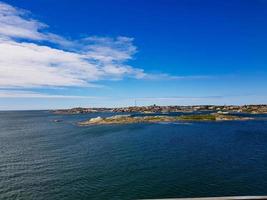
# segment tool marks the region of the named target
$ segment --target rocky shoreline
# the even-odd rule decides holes
[[[121,115],[117,115],[110,117],[103,118],[101,117],[92,118],[88,120],[81,122],[79,122],[79,125],[83,126],[90,125],[96,125],[117,124],[122,124],[143,123],[154,123],[165,122],[186,121],[225,121],[246,120],[251,120],[254,118],[246,117],[242,117],[238,116],[221,114],[213,113],[214,114],[196,115],[192,115],[170,116],[164,116],[160,115],[150,116],[141,116]]]
[[[238,106],[232,105],[226,105],[222,106],[218,105],[206,105],[184,106],[164,106],[153,105],[149,106],[134,106],[130,107],[110,108],[80,108],[82,107],[67,109],[55,110],[51,111],[56,114],[78,114],[91,113],[102,112],[125,113],[159,113],[182,112],[189,112],[204,111],[217,112],[218,114],[227,113],[238,113],[261,114],[267,114],[267,105],[242,105]]]

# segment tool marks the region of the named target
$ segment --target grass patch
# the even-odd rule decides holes
[[[216,116],[214,115],[183,115],[176,118],[179,120],[212,120],[210,121],[216,120]]]

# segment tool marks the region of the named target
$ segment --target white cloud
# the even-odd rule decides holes
[[[205,79],[210,79],[216,77],[214,76],[200,76],[202,75],[196,76],[172,76],[168,74],[164,73],[159,73],[161,74],[142,74],[144,75],[140,78],[144,78],[150,80],[188,80]]]
[[[105,97],[85,96],[71,95],[58,95],[50,94],[35,92],[24,90],[0,90],[0,98],[37,98],[54,99],[105,99]]]
[[[1,36],[11,37],[15,38],[20,37],[18,38],[37,39],[41,39],[43,38],[42,33],[39,32],[39,30],[47,26],[43,24],[35,20],[34,20],[27,18],[27,12],[19,9],[17,9],[7,4],[3,3],[0,2],[0,32]]]
[[[94,81],[98,79],[102,71],[95,66],[84,60],[82,55],[51,48],[46,46],[42,46],[31,43],[20,43],[12,41],[7,41],[3,42],[0,42],[0,87],[25,87],[48,86],[84,86],[87,84],[87,80]]]
[[[78,87],[102,87],[97,83],[101,80],[119,80],[128,77],[139,79],[156,80],[181,80],[188,79],[203,78],[203,76],[171,76],[167,74],[158,73],[154,74],[146,73],[143,69],[134,67],[127,64],[127,61],[132,59],[137,50],[133,43],[133,38],[119,36],[115,38],[93,36],[75,40],[66,39],[62,36],[49,32],[49,26],[37,20],[31,18],[31,13],[0,1],[0,88],[25,88],[48,87],[67,87],[71,86]]]
[[[72,43],[73,42],[69,41],[63,37],[60,36],[49,32],[45,32],[45,31],[49,26],[37,20],[30,18],[30,12],[22,9],[16,8],[8,4],[1,2],[0,3],[0,36],[3,37],[15,39],[24,39],[44,41],[46,40],[50,42],[57,43],[63,45],[71,45]]]
[[[0,87],[4,88],[13,87],[31,87],[54,86],[92,86],[94,82],[105,79],[108,80],[121,79],[125,77],[141,78],[146,76],[143,70],[125,64],[136,52],[136,48],[133,44],[133,38],[123,37],[112,38],[106,37],[89,37],[78,40],[68,40],[61,36],[51,33],[47,31],[47,25],[29,17],[30,13],[27,11],[19,9],[5,3],[0,2]],[[48,45],[48,43],[54,43],[53,47]],[[54,48],[55,44],[58,48]]]

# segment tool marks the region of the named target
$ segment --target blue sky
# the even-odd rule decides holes
[[[266,87],[267,83],[267,0],[228,0],[223,1],[193,0],[149,0],[145,1],[109,0],[92,0],[88,1],[76,0],[57,1],[51,0],[30,1],[26,0],[8,0],[0,2],[0,109],[34,109],[67,108],[77,106],[95,107],[104,106],[112,107],[134,105],[135,99],[138,105],[148,105],[152,104],[165,105],[218,104],[248,104],[267,103]]]

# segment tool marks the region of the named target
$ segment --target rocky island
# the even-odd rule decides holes
[[[93,125],[114,124],[121,124],[142,123],[154,123],[165,122],[186,121],[221,121],[242,120],[249,120],[253,119],[253,118],[230,115],[221,114],[213,113],[214,114],[192,115],[171,116],[154,115],[156,116],[141,116],[121,115],[117,115],[110,117],[103,118],[101,117],[92,118],[89,120],[81,122],[78,124],[83,126],[86,125]]]

